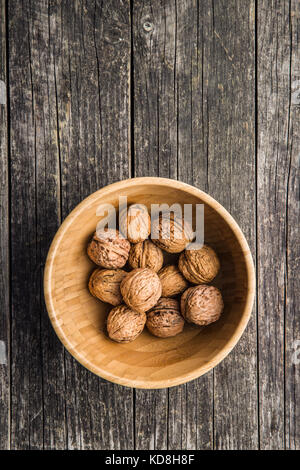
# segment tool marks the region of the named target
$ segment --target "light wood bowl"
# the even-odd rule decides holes
[[[253,262],[249,248],[243,234],[235,221],[221,205],[205,193],[189,185],[177,181],[161,178],[146,178],[129,179],[110,185],[94,193],[77,206],[65,220],[59,229],[51,245],[46,262],[44,281],[45,298],[50,319],[59,338],[70,353],[84,366],[94,373],[110,381],[127,386],[148,389],[169,387],[181,384],[196,378],[207,372],[223,360],[237,343],[245,328],[250,316],[254,299],[255,281]],[[127,196],[129,204],[136,202],[143,203],[149,207],[153,203],[205,204],[205,241],[217,251],[221,262],[221,271],[213,284],[221,289],[225,305],[224,313],[219,321],[203,329],[190,325],[186,325],[183,332],[174,338],[162,339],[152,336],[146,329],[133,343],[119,344],[108,339],[105,333],[105,322],[106,316],[111,307],[91,296],[87,288],[89,275],[95,267],[86,254],[87,243],[99,220],[95,213],[99,204],[109,203],[117,207],[119,195]]]

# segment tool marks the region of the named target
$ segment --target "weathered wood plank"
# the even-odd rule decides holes
[[[0,449],[8,449],[10,444],[9,437],[9,408],[10,404],[9,379],[9,343],[10,305],[9,298],[10,289],[9,274],[9,193],[8,170],[8,137],[7,96],[6,87],[7,89],[6,50],[6,20],[5,1],[1,0],[0,3],[0,303],[1,307],[0,324]]]
[[[177,136],[176,142],[178,171],[177,175],[178,179],[205,190],[207,189],[207,138],[205,118],[206,112],[204,89],[205,89],[203,59],[210,19],[209,14],[210,6],[203,6],[200,2],[190,1],[176,2],[175,22],[176,38],[176,58],[174,71],[176,99]],[[179,448],[188,449],[213,449],[213,373],[210,372],[204,376],[178,388],[170,390],[169,407],[169,446],[173,449]]]
[[[179,100],[179,92],[184,93],[184,86],[193,79],[198,84],[202,77],[192,76],[191,54],[196,58],[196,49],[192,44],[197,36],[197,2],[165,2],[153,1],[146,4],[141,1],[134,1],[133,18],[134,62],[134,116],[135,176],[151,175],[178,178],[178,149],[184,139],[188,138],[184,133],[185,129],[179,128],[182,133],[178,137],[178,107],[183,106]],[[159,391],[136,391],[136,436],[137,448],[168,448],[172,449],[201,448],[212,448],[212,374],[208,375],[187,385]],[[180,118],[188,120],[186,126],[191,126],[190,101],[186,116],[180,113]],[[191,153],[186,156],[186,164],[191,166]],[[185,60],[189,63],[185,71],[184,64]],[[201,122],[197,129],[200,133]]]
[[[300,254],[300,237],[299,233],[300,219],[299,203],[300,133],[300,62],[299,58],[300,42],[300,5],[298,1],[292,0],[290,4],[290,66],[289,99],[288,134],[286,144],[286,157],[288,161],[288,174],[286,192],[286,262],[285,285],[286,308],[285,317],[285,414],[286,449],[300,449],[300,327],[299,304],[300,279],[298,274]]]
[[[133,39],[134,105],[134,176],[162,176],[176,178],[177,174],[176,137],[177,128],[176,121],[176,98],[174,76],[174,63],[176,51],[175,38],[175,2],[167,2],[164,6],[158,1],[152,1],[147,3],[140,1],[133,1]],[[136,390],[135,405],[136,433],[135,440],[137,449],[166,449],[168,445],[168,390],[162,390],[148,391]]]
[[[293,343],[299,335],[299,324],[298,313],[295,307],[297,277],[294,270],[299,258],[296,224],[299,219],[299,210],[296,177],[299,155],[299,139],[296,134],[299,127],[299,109],[292,102],[293,92],[296,88],[295,82],[299,77],[299,64],[296,60],[297,46],[299,39],[299,5],[294,1],[284,1],[278,2],[263,1],[258,3],[257,20],[257,38],[258,132],[258,301],[259,309],[258,313],[260,420],[261,449],[282,449],[286,446],[294,448],[299,440],[299,429],[296,420],[298,411],[296,407],[299,393],[299,367],[292,363]],[[288,436],[285,441],[285,430]]]
[[[9,16],[10,20],[9,31],[10,57],[9,67],[10,89],[11,133],[11,232],[12,240],[11,265],[16,267],[11,273],[12,291],[11,358],[12,381],[11,386],[11,444],[13,449],[43,448],[43,369],[41,361],[41,331],[40,298],[41,294],[40,283],[40,269],[41,263],[37,233],[36,168],[37,164],[35,147],[36,139],[36,122],[34,116],[34,85],[32,79],[32,68],[30,28],[30,9],[29,2],[16,5],[11,2],[9,6]]]
[[[254,448],[258,447],[256,371],[256,320],[254,315],[241,341],[227,359],[212,372],[189,384],[162,391],[135,391],[135,424],[133,416],[133,391],[101,380],[86,371],[62,349],[49,324],[43,302],[42,273],[47,249],[60,220],[84,197],[105,184],[129,176],[130,167],[128,159],[130,142],[129,116],[130,26],[129,1],[97,2],[26,1],[21,3],[9,2],[9,18],[11,122],[11,205],[12,269],[12,409],[11,448],[133,448],[135,439],[137,448]],[[157,175],[181,179],[207,191],[229,209],[241,226],[255,255],[254,64],[254,1],[217,1],[207,4],[193,0],[160,2],[135,0],[133,4],[134,80],[134,176]],[[299,242],[299,205],[297,197],[299,173],[299,101],[300,77],[298,56],[300,15],[298,1],[267,2],[263,0],[257,10],[258,199],[257,203],[258,259],[260,438],[262,448],[299,448],[299,354],[295,353],[300,337],[299,315],[297,309]],[[1,239],[0,263],[5,267],[1,270],[1,304],[9,312],[8,259],[8,186],[6,108],[0,103]],[[7,366],[0,363],[0,448],[9,447],[9,380]],[[1,21],[0,80],[6,81],[5,22]],[[9,353],[9,315],[0,317],[1,340]],[[3,19],[5,2],[0,0],[0,12]]]
[[[55,72],[56,76],[61,167],[62,214],[63,218],[86,196],[103,186],[117,180],[127,178],[129,174],[130,116],[129,94],[130,50],[130,1],[95,2],[70,0],[53,4],[51,12],[51,30],[56,52]],[[65,357],[66,377],[66,395],[67,445],[70,449],[132,448],[134,443],[133,432],[133,391],[101,380],[78,364],[67,352]]]
[[[14,379],[12,386],[12,448],[129,448],[133,446],[132,391],[102,381],[84,369],[63,350],[49,324],[44,308],[42,286],[42,269],[49,244],[61,219],[85,196],[108,183],[128,176],[129,126],[128,128],[130,42],[129,5],[127,1],[101,8],[100,2],[68,2],[39,0],[16,5],[12,2],[9,9],[11,54],[10,67],[11,88],[12,182],[12,264],[21,268],[12,272],[13,297],[12,372]],[[128,418],[128,426],[122,431],[124,413]]]
[[[176,97],[174,89],[174,74],[173,67],[175,51],[174,2],[166,2],[164,7],[159,1],[144,2],[139,0],[133,2],[133,14],[132,18],[133,36],[133,95],[134,112],[133,116],[134,148],[134,176],[162,176],[176,178],[177,171],[176,154]],[[135,390],[135,444],[137,449],[166,449],[168,444],[168,390]],[[164,159],[159,159],[160,152],[164,153]]]
[[[208,191],[233,212],[245,231],[253,249],[255,245],[255,201],[253,196],[255,187],[254,118],[254,2],[215,2],[209,5],[194,1],[160,3],[153,1],[146,5],[135,0],[133,13],[134,43],[134,131],[136,175],[159,175],[176,177]],[[256,346],[256,325],[254,315],[247,332],[236,350],[215,372],[215,434],[213,438],[213,373],[209,374],[187,385],[169,390],[169,402],[168,447],[173,448],[212,448],[214,437],[218,448],[249,448],[257,446]],[[153,426],[140,427],[140,442],[155,442],[155,423],[161,424],[156,414]],[[141,423],[151,412],[142,407],[143,393],[138,391],[136,417],[142,416]],[[164,391],[154,392],[159,394],[161,402],[165,402]],[[246,50],[243,46],[245,41],[251,46]],[[239,196],[241,184],[244,201]],[[230,47],[234,56],[229,53]]]
[[[44,0],[29,4],[29,35],[34,117],[36,164],[35,182],[36,186],[36,202],[37,246],[39,254],[39,265],[37,269],[36,278],[40,283],[40,294],[39,302],[42,310],[41,325],[42,358],[43,376],[43,444],[45,449],[64,449],[66,445],[65,400],[65,373],[63,364],[64,356],[63,348],[51,327],[43,301],[42,279],[43,275],[43,266],[49,246],[61,220],[60,185],[60,163],[57,121],[56,80],[54,68],[56,51],[53,45],[50,22],[51,18],[48,2]],[[50,215],[45,217],[45,213]]]
[[[176,59],[176,14],[175,1],[168,1],[163,4],[158,1],[144,2],[137,0],[133,1],[133,69],[134,75],[133,80],[134,88],[133,92],[134,112],[134,144],[135,176],[145,176],[150,175],[177,178],[177,120],[176,113],[177,107],[176,84],[174,74],[174,70]]]
[[[255,258],[256,233],[255,190],[255,33],[255,2],[217,0],[208,10],[204,4],[199,20],[203,30],[203,94],[205,131],[207,135],[207,184],[208,192],[227,208],[239,224],[245,235]],[[225,360],[214,371],[214,444],[216,449],[250,449],[258,447],[257,398],[257,376],[256,367],[257,359],[256,318],[254,310],[246,330],[238,344]],[[204,8],[207,13],[204,17]]]
[[[157,175],[176,178],[177,172],[176,143],[176,96],[174,85],[175,31],[175,2],[169,2],[165,5],[166,11],[159,2],[152,2],[145,6],[142,2],[134,2],[133,17],[134,65],[134,149],[135,176]],[[136,449],[165,449],[168,445],[168,390],[150,391],[137,390],[135,404],[136,428]],[[164,157],[160,158],[161,153]]]
[[[11,181],[12,185],[11,208],[12,259],[12,304],[12,417],[11,436],[12,448],[20,449],[25,448],[65,448],[66,440],[64,413],[65,407],[63,349],[49,323],[43,299],[43,267],[50,242],[56,231],[60,222],[59,165],[54,66],[54,52],[51,48],[48,11],[48,2],[42,0],[33,3],[26,1],[22,3],[10,2],[9,9],[9,31],[10,59],[9,64],[11,104]]]
[[[183,29],[177,28],[178,45],[177,52],[178,114],[178,143],[179,179],[186,181],[207,191],[229,209],[239,222],[246,235],[252,249],[255,254],[255,212],[254,208],[255,168],[254,102],[255,88],[254,39],[255,35],[254,12],[254,2],[228,2],[218,1],[209,6],[200,2],[191,6],[189,2],[180,2],[177,17],[183,19]],[[205,410],[203,416],[206,422],[214,421],[214,436],[210,433],[204,447],[209,448],[214,444],[215,448],[252,448],[257,446],[256,346],[256,335],[255,316],[253,316],[247,331],[239,344],[227,359],[209,375],[199,379],[198,387],[203,386],[200,380],[206,380],[206,388],[212,387],[212,375],[214,375],[214,419],[211,411]],[[193,16],[198,5],[196,24],[193,27]],[[192,423],[195,419],[191,411],[188,422]],[[197,390],[191,390],[189,396],[193,397]],[[240,197],[242,179],[243,198]],[[249,46],[246,50],[243,46],[246,41]],[[188,384],[187,388],[193,387],[193,384]],[[199,437],[196,444],[199,448]]]

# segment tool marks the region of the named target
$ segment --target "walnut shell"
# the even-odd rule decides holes
[[[201,249],[193,249],[185,250],[180,256],[178,266],[180,270],[184,276],[187,280],[194,284],[205,284],[211,282],[216,276],[220,268],[220,263],[217,255],[213,249],[207,245],[203,245]]]
[[[88,245],[87,252],[90,259],[96,264],[104,268],[121,268],[125,265],[129,255],[130,243],[125,239],[120,236],[118,230],[114,231],[113,229],[100,230],[96,231]]]
[[[181,314],[180,315],[179,303],[176,299],[165,298],[161,297],[155,306],[148,312],[146,325],[149,331],[154,335],[163,338],[175,336],[183,331],[184,325],[184,320]]]
[[[219,319],[224,307],[224,305],[221,293],[215,286],[200,285],[187,289],[181,297],[181,312],[183,316],[187,321],[203,326],[207,325],[216,321]]]
[[[121,231],[126,238],[132,243],[136,243],[140,242],[144,240],[149,236],[151,229],[151,220],[148,211],[146,207],[140,204],[132,204],[128,209],[126,208],[121,211],[119,218],[119,226]]]
[[[120,285],[123,278],[127,275],[126,271],[119,269],[113,270],[103,269],[99,269],[94,270],[89,280],[89,289],[91,294],[95,297],[103,301],[115,306],[122,304],[122,297],[120,289]]]
[[[184,219],[173,214],[168,214],[161,214],[153,220],[152,226],[151,237],[153,242],[158,246],[164,250],[170,253],[178,253],[184,250],[189,242],[191,241],[193,236],[191,227],[186,221],[183,225]]]
[[[162,288],[162,297],[171,297],[180,294],[185,291],[188,287],[188,283],[179,270],[177,266],[173,265],[169,265],[162,268],[158,273],[161,282]]]
[[[119,305],[111,310],[107,318],[107,331],[110,338],[115,341],[121,343],[126,343],[130,342],[134,340],[140,335],[144,328],[146,321],[146,313],[137,312],[131,309],[125,305]]]
[[[158,275],[153,271],[147,268],[137,268],[132,271],[122,280],[120,288],[125,303],[134,310],[141,312],[145,312],[154,306],[157,302],[161,295],[161,284]]]
[[[138,268],[147,268],[151,269],[156,272],[160,270],[163,265],[163,254],[161,249],[155,245],[149,240],[145,240],[145,241],[137,243],[131,246],[128,260],[129,264],[133,269]]]

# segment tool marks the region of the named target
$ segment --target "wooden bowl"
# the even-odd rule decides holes
[[[253,262],[249,248],[243,234],[235,221],[221,205],[205,193],[189,185],[177,181],[161,178],[147,177],[127,180],[110,185],[92,194],[76,207],[65,220],[59,229],[51,245],[46,262],[44,282],[45,299],[50,319],[59,338],[70,353],[83,365],[94,373],[110,381],[127,386],[148,389],[169,387],[181,384],[196,378],[207,372],[223,360],[240,339],[250,317],[254,298],[255,282]],[[118,196],[127,196],[128,204],[139,202],[149,207],[154,203],[205,204],[205,242],[211,245],[218,253],[221,263],[221,272],[213,283],[221,289],[225,305],[224,313],[219,321],[203,329],[190,325],[186,325],[183,332],[174,338],[162,339],[152,336],[146,329],[133,343],[119,344],[108,339],[105,333],[105,318],[111,307],[91,296],[87,288],[89,275],[95,267],[86,254],[87,243],[99,220],[95,212],[99,204],[108,203],[118,207]]]

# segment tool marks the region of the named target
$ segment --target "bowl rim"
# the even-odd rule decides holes
[[[154,177],[138,177],[119,181],[101,188],[84,199],[72,210],[59,227],[51,243],[46,260],[44,274],[44,294],[47,311],[52,325],[59,339],[71,355],[83,366],[100,377],[117,384],[133,388],[150,389],[156,389],[167,388],[183,384],[199,377],[215,367],[229,354],[239,341],[249,321],[253,306],[255,294],[255,270],[251,252],[245,237],[237,222],[223,206],[205,192],[186,183],[168,178]],[[100,198],[103,194],[107,195],[118,190],[126,189],[128,185],[132,186],[145,185],[162,185],[185,191],[196,197],[202,198],[203,202],[213,208],[228,224],[239,242],[244,255],[248,280],[246,302],[243,314],[233,335],[212,360],[188,373],[171,379],[143,381],[119,377],[96,366],[77,351],[63,331],[57,319],[52,297],[51,284],[53,265],[54,259],[60,243],[67,229],[85,208]]]

